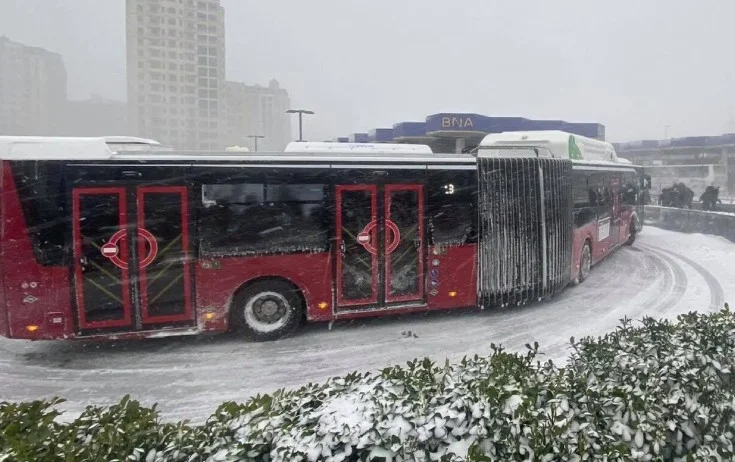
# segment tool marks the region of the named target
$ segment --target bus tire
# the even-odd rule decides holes
[[[284,338],[296,330],[302,320],[304,308],[298,289],[287,282],[279,280],[265,280],[252,283],[237,294],[233,301],[231,316],[235,329],[247,338],[254,341],[270,341]]]
[[[592,256],[591,245],[588,239],[584,244],[583,248],[580,254],[579,272],[577,278],[578,283],[584,282],[588,277],[591,271]]]
[[[631,246],[635,242],[637,233],[637,227],[636,220],[631,221],[629,237],[625,243],[625,245]]]

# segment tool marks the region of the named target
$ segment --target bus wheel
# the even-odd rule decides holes
[[[298,326],[302,318],[303,305],[297,289],[284,281],[271,280],[257,282],[247,287],[237,295],[233,302],[232,310],[232,319],[237,330],[250,339],[257,341],[268,341],[280,339],[292,333]]]
[[[636,239],[637,229],[635,221],[632,221],[631,223],[629,237],[625,244],[630,246],[634,243]]]
[[[585,242],[585,243],[580,256],[580,264],[579,269],[578,282],[580,283],[587,279],[590,273],[591,269],[591,263],[592,259],[591,254],[591,247],[589,241]]]

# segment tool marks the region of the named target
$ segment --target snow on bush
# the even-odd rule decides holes
[[[735,396],[731,370],[735,367],[735,320],[729,309],[712,315],[681,315],[675,323],[645,319],[636,327],[626,318],[618,329],[600,338],[572,339],[572,356],[564,369],[539,359],[538,345],[528,345],[525,354],[509,354],[493,344],[491,356],[466,358],[457,363],[438,365],[427,359],[387,368],[375,374],[355,373],[295,390],[254,397],[244,404],[225,403],[201,426],[160,422],[156,409],[147,409],[126,397],[120,404],[104,409],[91,407],[71,424],[58,423],[52,406],[58,402],[0,403],[0,462],[81,460],[100,461],[386,461],[571,461],[734,460]]]

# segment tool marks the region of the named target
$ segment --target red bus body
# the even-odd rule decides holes
[[[643,224],[639,222],[640,198],[639,194],[633,194],[630,200],[626,201],[625,187],[633,187],[632,182],[637,186],[641,185],[639,176],[629,168],[622,167],[618,169],[612,168],[603,171],[597,170],[590,170],[598,176],[608,189],[609,200],[605,207],[607,213],[603,216],[587,222],[576,222],[573,230],[572,259],[571,275],[573,280],[579,276],[581,255],[586,242],[591,246],[591,264],[595,265],[609,255],[617,248],[627,243],[632,235]],[[575,184],[590,181],[584,177],[585,165],[575,165]],[[575,216],[591,204],[575,203]]]
[[[0,215],[3,219],[0,234],[0,335],[13,339],[108,338],[139,338],[227,331],[231,326],[230,309],[238,293],[254,281],[280,279],[295,286],[303,299],[307,321],[328,321],[389,314],[474,307],[478,305],[478,242],[465,239],[456,243],[434,243],[433,219],[440,214],[433,209],[432,181],[399,179],[394,182],[347,182],[326,188],[335,205],[327,250],[255,255],[207,255],[195,241],[194,217],[201,213],[192,201],[198,197],[190,183],[154,181],[125,184],[113,181],[69,187],[67,197],[71,214],[67,229],[71,244],[64,264],[40,264],[33,246],[11,160],[2,160]],[[570,281],[579,271],[579,256],[585,241],[592,244],[594,264],[627,241],[636,211],[614,200],[608,222],[610,232],[602,234],[599,219],[572,230]],[[343,273],[356,260],[367,269],[359,274],[370,279],[363,293],[354,296],[344,290]],[[113,319],[87,317],[95,310],[89,294],[120,302],[121,315]],[[364,200],[371,212],[358,227],[348,230],[350,220],[355,220],[350,200]],[[92,219],[110,219],[103,239],[98,243],[84,234],[91,232],[85,227]],[[469,172],[475,168],[467,156],[452,166],[437,166],[444,174],[453,168]],[[405,255],[418,254],[409,264],[395,263]],[[169,227],[178,229],[176,237],[162,238]],[[414,276],[392,277],[396,268]],[[372,165],[369,169],[390,172],[389,167]],[[453,193],[454,183],[446,184],[448,196]],[[157,218],[162,216],[170,217],[163,227]],[[161,274],[174,276],[163,285]],[[165,255],[177,255],[161,264]],[[405,227],[400,220],[417,225]],[[101,210],[96,204],[108,204]],[[404,284],[399,291],[394,284]],[[172,301],[159,302],[168,296]],[[416,236],[404,235],[408,230]]]
[[[3,269],[4,309],[2,316],[7,327],[7,336],[11,338],[40,339],[70,338],[74,336],[73,327],[70,272],[67,268],[50,268],[39,265],[34,256],[32,246],[27,234],[27,228],[20,205],[19,198],[8,160],[2,162],[2,204],[3,222],[0,252],[2,259],[0,265]]]
[[[372,258],[372,297],[364,300],[343,299],[339,289],[340,255],[336,244],[330,251],[264,255],[207,257],[195,254],[186,231],[181,236],[184,263],[177,270],[183,275],[182,312],[174,316],[151,316],[148,311],[147,283],[156,276],[146,265],[146,258],[151,254],[163,252],[168,243],[159,239],[148,240],[141,232],[146,230],[146,198],[157,194],[180,195],[182,228],[187,231],[193,212],[187,210],[189,192],[185,186],[116,186],[74,187],[71,194],[72,262],[63,266],[45,266],[37,262],[10,161],[2,161],[2,193],[0,204],[4,224],[0,238],[0,266],[4,269],[1,287],[0,335],[17,339],[102,338],[120,339],[227,331],[231,326],[230,310],[233,299],[239,291],[253,281],[278,278],[293,284],[303,297],[306,319],[310,321],[327,321],[415,311],[469,307],[477,305],[476,280],[476,245],[431,245],[425,231],[425,193],[423,184],[353,184],[336,187],[336,191],[368,191],[373,199],[373,220],[391,221],[391,195],[408,193],[419,199],[415,212],[418,223],[418,282],[414,294],[391,296],[387,285],[391,278],[391,255],[386,249],[399,241],[399,237],[386,231],[378,248],[382,258]],[[118,319],[97,321],[86,318],[84,307],[90,303],[85,297],[86,259],[89,249],[83,248],[84,201],[91,198],[114,199],[117,232],[111,231],[99,251],[118,266],[119,291],[113,294],[122,304],[124,315]],[[130,253],[127,230],[132,222],[139,230],[135,262],[119,257]],[[382,283],[384,296],[381,300],[376,299]],[[383,201],[377,204],[378,190]],[[130,291],[134,283],[137,292]]]

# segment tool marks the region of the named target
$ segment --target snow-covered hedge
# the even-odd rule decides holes
[[[625,319],[617,330],[601,338],[571,339],[571,358],[565,368],[541,360],[537,345],[528,345],[525,354],[509,354],[493,344],[491,356],[467,358],[455,364],[436,364],[427,359],[385,369],[376,374],[355,373],[295,390],[254,397],[244,404],[224,403],[203,426],[160,422],[156,409],[148,409],[127,398],[109,409],[90,408],[73,423],[57,423],[54,402],[0,403],[0,462],[81,460],[98,461],[316,461],[394,461],[471,460],[476,461],[683,460],[735,460],[735,387],[731,372],[735,366],[735,320],[729,309],[712,315],[687,314],[672,322],[646,319],[638,326]]]

